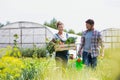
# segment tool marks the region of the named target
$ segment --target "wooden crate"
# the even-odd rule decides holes
[[[55,45],[55,51],[59,51],[68,50],[75,50],[76,49],[76,45],[74,44],[63,44],[61,45]]]

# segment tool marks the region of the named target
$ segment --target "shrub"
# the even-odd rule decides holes
[[[46,57],[46,48],[40,48],[34,47],[36,48],[24,48],[26,49],[22,48],[21,50],[22,56],[25,57],[38,57],[38,58],[42,57]]]
[[[17,58],[13,57],[2,57],[0,60],[0,80],[18,80],[21,76],[23,68],[24,70],[25,68],[25,66],[23,62]]]
[[[37,56],[38,58],[42,57],[46,57],[46,48],[38,48],[37,51]]]
[[[8,46],[5,48],[1,48],[0,50],[0,54],[5,54],[2,56],[10,56],[17,57],[21,57],[21,53],[19,49],[19,48]]]

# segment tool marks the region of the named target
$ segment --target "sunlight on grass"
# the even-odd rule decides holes
[[[81,70],[77,70],[75,66],[75,60],[69,60],[69,64],[67,69],[63,69],[57,68],[55,67],[55,63],[54,59],[51,59],[51,60],[47,66],[43,71],[44,71],[44,79],[42,79],[39,75],[39,79],[37,76],[37,79],[44,80],[115,80],[115,79],[117,76],[120,70],[119,69],[120,65],[119,64],[120,60],[119,59],[120,54],[119,53],[119,49],[106,49],[105,53],[105,57],[103,59],[101,58],[98,59],[98,65],[96,69],[97,70],[93,70],[90,68],[88,68],[84,66],[85,67]]]
[[[119,70],[120,64],[119,65],[120,61],[120,53],[119,55],[120,50],[118,49],[106,49],[105,52],[105,56],[104,58],[98,57],[98,63],[97,68],[93,70],[94,69],[89,68],[84,65],[82,66],[84,67],[80,70],[77,69],[75,63],[76,63],[76,59],[70,60],[69,59],[68,67],[65,69],[61,69],[63,68],[56,67],[55,60],[54,58],[17,58],[21,60],[26,67],[25,68],[22,74],[24,75],[25,80],[26,79],[35,80],[117,80],[115,79],[120,73],[120,68]],[[1,73],[2,72],[2,68],[0,68]],[[21,78],[22,80],[22,75],[21,76],[20,80]],[[5,66],[8,68],[10,67]],[[1,62],[1,57],[0,60]],[[1,78],[2,80],[2,77]]]

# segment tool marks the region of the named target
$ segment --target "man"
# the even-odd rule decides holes
[[[104,48],[103,44],[102,37],[99,31],[95,30],[94,27],[94,21],[92,19],[88,19],[86,22],[86,26],[87,30],[82,33],[81,42],[80,49],[79,47],[78,55],[81,55],[82,54],[83,63],[88,66],[92,66],[90,67],[95,68],[97,65],[97,58],[100,52],[100,47],[102,51],[101,54],[102,58],[104,55],[104,51],[103,46]]]

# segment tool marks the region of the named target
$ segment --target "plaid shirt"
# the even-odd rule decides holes
[[[100,32],[96,30],[93,30],[92,32],[92,36],[91,40],[92,38],[91,43],[91,51],[90,49],[91,53],[92,58],[93,57],[97,57],[99,55],[100,51],[100,45],[102,49],[104,47],[103,44],[102,36]],[[80,44],[82,50],[85,44],[85,36],[87,32],[87,30],[82,33],[81,42],[81,46]],[[84,50],[83,49],[83,51],[84,51]]]

